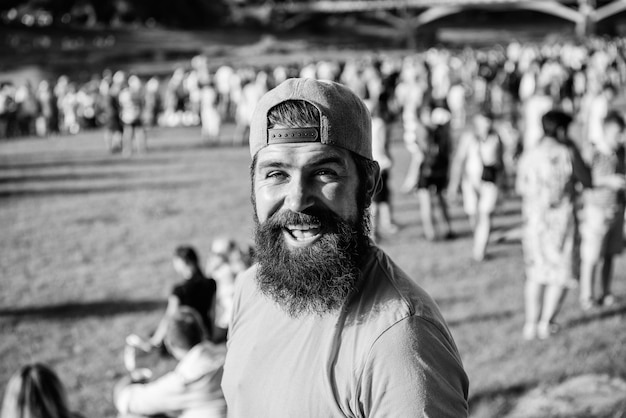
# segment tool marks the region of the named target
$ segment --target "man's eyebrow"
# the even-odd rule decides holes
[[[266,161],[262,161],[257,164],[258,169],[267,168],[284,168],[290,166],[287,164],[279,160],[270,160]]]
[[[310,161],[310,165],[318,165],[335,164],[343,166],[347,166],[346,160],[344,157],[332,155],[333,156],[326,156]]]

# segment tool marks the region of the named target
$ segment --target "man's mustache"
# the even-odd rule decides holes
[[[274,214],[265,222],[268,227],[275,228],[283,228],[289,225],[309,225],[314,224],[322,226],[329,226],[336,225],[339,217],[330,210],[321,208],[313,208],[307,210],[304,212],[295,212],[288,209],[282,210]]]

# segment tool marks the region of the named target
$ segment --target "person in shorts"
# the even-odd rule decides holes
[[[473,232],[473,258],[478,261],[482,261],[486,255],[486,251],[491,231],[491,219],[496,208],[500,188],[503,178],[503,147],[500,135],[494,130],[493,118],[489,113],[484,111],[476,114],[472,119],[472,127],[461,136],[459,144],[453,160],[448,191],[449,199],[455,199],[460,185],[462,193],[464,211],[468,215]]]
[[[624,138],[625,120],[618,112],[609,112],[603,123],[603,135],[598,136],[594,145],[591,165],[593,188],[587,190],[584,199],[583,220],[581,228],[581,267],[580,304],[585,311],[599,304],[608,306],[614,303],[615,299],[611,292],[611,284],[613,265],[613,257],[621,252],[623,247],[623,237],[626,181],[625,177],[626,169]],[[596,300],[594,288],[597,270],[600,265],[600,297]]]
[[[420,114],[420,119],[425,128],[425,135],[417,139],[417,152],[420,162],[416,187],[420,210],[420,216],[426,239],[432,241],[438,238],[435,220],[441,220],[441,236],[446,240],[454,237],[451,226],[447,203],[444,197],[444,191],[448,184],[451,141],[450,123],[450,113],[444,103],[436,101],[422,107]],[[434,215],[437,211],[439,216]]]

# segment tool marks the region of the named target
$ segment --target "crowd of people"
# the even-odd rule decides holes
[[[613,258],[622,251],[626,195],[625,110],[618,94],[626,85],[626,40],[594,38],[582,43],[512,44],[487,50],[434,48],[408,56],[375,55],[339,62],[326,60],[266,69],[219,67],[213,70],[207,57],[195,57],[189,69],[177,69],[165,84],[153,77],[145,83],[137,76],[115,71],[78,88],[66,78],[29,93],[29,87],[2,86],[2,134],[77,132],[85,126],[103,126],[111,151],[146,149],[146,126],[199,125],[204,139],[211,143],[249,144],[253,163],[253,187],[256,229],[254,261],[231,240],[216,240],[204,270],[193,247],[178,247],[173,266],[184,280],[173,288],[164,317],[148,338],[130,338],[131,353],[156,347],[180,361],[175,371],[147,384],[145,374],[138,372],[116,386],[115,403],[121,414],[151,415],[184,410],[180,403],[188,400],[206,416],[224,416],[227,399],[235,416],[246,416],[257,405],[271,409],[304,405],[320,412],[355,408],[338,398],[326,399],[320,381],[326,382],[325,367],[361,368],[371,397],[356,402],[363,408],[422,408],[444,415],[467,410],[467,381],[454,342],[435,305],[382,251],[362,238],[381,240],[400,231],[393,219],[393,194],[388,180],[394,168],[389,143],[401,140],[412,157],[402,188],[418,197],[424,238],[432,240],[455,238],[446,206],[460,193],[473,233],[473,258],[481,262],[489,256],[492,217],[503,197],[521,195],[523,224],[520,229],[526,271],[524,340],[545,339],[558,331],[556,317],[568,290],[579,287],[580,306],[584,311],[616,303],[611,288]],[[409,289],[405,299],[430,308],[427,312],[403,312],[387,284],[369,283],[375,275],[397,282],[394,289]],[[376,378],[410,393],[437,392],[438,403],[418,395],[413,402],[394,400]],[[274,392],[297,388],[310,392],[290,401],[270,406]],[[415,350],[416,363],[408,365],[416,380],[400,380],[405,346]],[[330,373],[333,394],[349,395],[352,379]],[[226,142],[220,130],[223,120],[236,122],[235,135]],[[417,363],[429,356],[437,357],[438,376]],[[346,357],[333,338],[343,338],[354,350]],[[269,361],[292,374],[267,375]],[[418,334],[442,349],[435,352],[414,338]],[[354,299],[337,320],[323,319]],[[407,323],[390,323],[391,306]],[[74,106],[61,107],[69,91],[75,94]],[[367,362],[357,363],[363,347],[370,349]],[[384,292],[385,307],[368,297]],[[245,282],[234,299],[235,276]],[[369,272],[363,283],[354,277],[359,269]],[[271,332],[278,322],[289,338]],[[327,351],[304,350],[314,341]],[[405,339],[406,346],[387,339],[389,334]],[[5,409],[17,403],[7,390]],[[247,375],[260,377],[244,386],[239,383]],[[290,384],[306,377],[313,387]],[[44,112],[40,96],[55,104]],[[367,331],[361,334],[348,326],[351,322]],[[328,207],[308,210],[320,200]],[[310,79],[331,80],[339,84],[314,82]],[[136,371],[130,355],[126,368]],[[229,332],[229,352],[222,347]],[[11,103],[14,120],[6,118]],[[365,220],[372,213],[371,231]],[[345,326],[344,334],[330,332]],[[302,363],[303,351],[311,363]]]

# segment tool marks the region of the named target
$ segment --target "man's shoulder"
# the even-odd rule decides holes
[[[371,258],[366,265],[364,271],[364,280],[362,290],[359,295],[359,308],[368,310],[380,321],[394,323],[411,317],[420,318],[446,329],[445,322],[433,298],[417,282],[406,273],[385,253],[381,249],[374,247],[371,254]]]
[[[251,266],[237,275],[235,281],[234,287],[235,299],[240,300],[242,305],[245,305],[249,303],[250,298],[259,293],[255,279],[258,266],[256,263]]]

